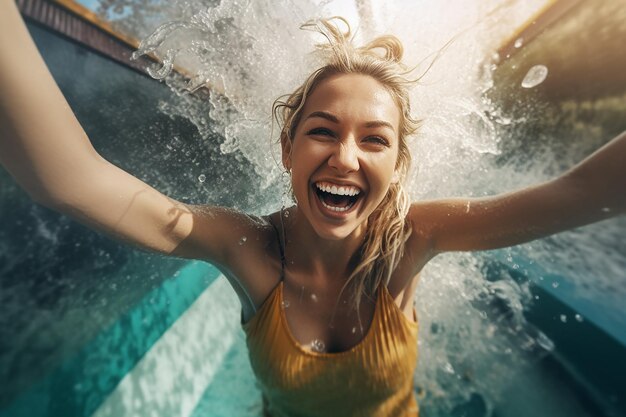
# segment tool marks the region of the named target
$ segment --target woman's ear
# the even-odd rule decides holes
[[[291,171],[291,160],[292,144],[290,139],[285,135],[281,135],[282,160],[283,165],[286,170]]]

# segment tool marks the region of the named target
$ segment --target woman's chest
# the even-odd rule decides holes
[[[344,389],[350,377],[355,386],[371,385],[372,391],[391,393],[403,385],[410,384],[417,357],[417,327],[408,324],[400,312],[389,308],[390,297],[387,293],[379,295],[386,299],[377,298],[367,309],[367,313],[372,315],[362,336],[353,317],[337,319],[337,313],[329,329],[328,324],[330,317],[316,313],[311,307],[303,302],[289,314],[293,302],[300,303],[286,292],[282,298],[282,283],[247,330],[251,364],[266,390],[297,392],[315,387],[320,390],[328,389],[332,392]],[[347,339],[343,333],[350,333],[355,336]]]
[[[358,311],[354,305],[347,290],[343,292],[317,289],[300,285],[290,285],[286,282],[282,288],[280,301],[281,305],[281,319],[285,329],[288,334],[298,346],[309,351],[331,353],[344,352],[354,348],[364,340],[374,322],[377,304],[375,300],[366,296],[362,297]]]

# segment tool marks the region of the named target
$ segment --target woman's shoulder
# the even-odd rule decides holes
[[[206,205],[187,206],[194,215],[194,240],[198,241],[197,245],[203,248],[203,253],[211,255],[198,257],[215,265],[226,277],[237,293],[244,309],[244,316],[248,316],[268,295],[279,279],[281,269],[280,252],[277,232],[273,225],[280,219],[280,212],[263,215],[252,214],[231,208]]]
[[[252,262],[268,255],[267,251],[275,244],[276,234],[271,222],[272,215],[266,216],[251,214],[232,208],[207,205],[185,205],[192,214],[192,231],[182,243],[182,247],[177,250],[179,256],[204,260],[212,263],[219,267],[231,268],[243,263]]]

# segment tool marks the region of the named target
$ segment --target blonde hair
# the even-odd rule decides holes
[[[401,117],[399,129],[399,147],[396,169],[398,181],[391,184],[389,190],[381,203],[369,217],[364,241],[357,254],[359,263],[349,277],[341,292],[351,283],[354,287],[352,302],[358,312],[362,295],[371,297],[383,281],[387,285],[403,254],[404,246],[412,231],[405,220],[411,203],[403,186],[411,161],[407,138],[417,130],[419,122],[411,116],[408,92],[409,86],[417,82],[406,77],[410,71],[402,64],[403,48],[401,43],[395,36],[387,35],[378,37],[362,47],[354,47],[349,23],[341,17],[333,18],[310,21],[302,25],[302,29],[315,31],[325,36],[327,43],[317,45],[325,64],[312,73],[292,94],[278,98],[273,105],[273,115],[281,127],[280,141],[293,141],[295,132],[302,115],[305,102],[310,93],[324,80],[334,75],[343,74],[359,74],[371,76],[386,88],[400,109]],[[340,22],[345,24],[347,30],[343,33],[338,26]]]

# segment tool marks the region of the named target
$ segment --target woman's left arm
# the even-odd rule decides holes
[[[515,245],[618,215],[626,212],[626,135],[625,131],[567,172],[553,180],[517,191],[492,197],[473,199],[452,199],[413,203],[409,215],[414,231],[430,240],[433,253],[452,251],[485,250]]]

